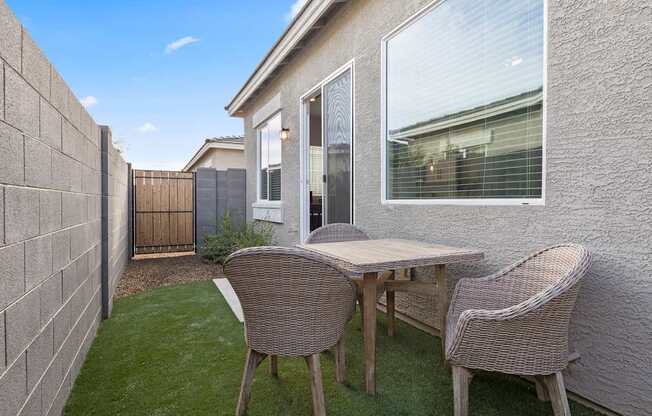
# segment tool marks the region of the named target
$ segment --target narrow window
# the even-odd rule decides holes
[[[443,0],[385,40],[385,148],[386,200],[479,200],[516,199],[524,201],[542,199],[543,119],[544,39],[543,0]]]
[[[281,130],[281,117],[280,113],[271,118],[259,127],[257,131],[258,138],[259,164],[259,191],[258,198],[262,201],[281,201],[281,140],[280,136]]]

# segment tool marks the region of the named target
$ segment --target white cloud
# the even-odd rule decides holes
[[[155,132],[159,130],[156,126],[149,122],[147,122],[142,125],[143,126],[138,127],[138,130],[143,133],[146,133]]]
[[[166,46],[165,53],[168,54],[172,53],[181,48],[190,44],[195,43],[200,41],[201,40],[192,36],[185,36],[171,43]]]
[[[99,102],[97,98],[93,96],[86,96],[80,100],[81,105],[86,108],[90,108],[96,106]]]
[[[295,1],[292,5],[290,11],[286,14],[286,19],[288,22],[293,20],[296,17],[308,0],[295,0]]]

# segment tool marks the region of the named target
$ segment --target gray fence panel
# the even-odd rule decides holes
[[[201,245],[205,236],[217,232],[225,214],[228,210],[234,225],[239,226],[244,224],[246,220],[246,169],[232,169],[221,171],[210,168],[199,168],[196,172],[196,215],[197,221],[196,228],[198,245]]]
[[[196,228],[197,244],[202,245],[205,235],[215,233],[217,222],[216,212],[217,206],[217,200],[216,195],[217,191],[216,182],[216,173],[215,169],[209,168],[199,168],[195,174],[196,184]]]
[[[243,169],[230,169],[226,171],[227,181],[226,188],[228,193],[227,206],[233,223],[237,225],[243,225],[246,220],[246,171]]]

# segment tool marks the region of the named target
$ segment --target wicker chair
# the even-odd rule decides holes
[[[278,376],[277,356],[305,358],[309,366],[314,414],[319,416],[326,415],[319,354],[336,345],[336,381],[342,383],[345,377],[345,354],[343,337],[346,323],[352,318],[355,309],[356,287],[344,273],[322,256],[295,248],[269,247],[257,247],[238,251],[228,257],[224,265],[224,272],[241,302],[245,320],[245,334],[248,350],[236,412],[238,416],[245,415],[255,371],[266,356],[270,356],[270,368],[273,376]]]
[[[582,245],[563,244],[544,249],[490,276],[479,279],[461,279],[455,289],[448,314],[446,356],[452,366],[453,377],[455,416],[464,416],[468,415],[468,385],[473,377],[470,370],[475,369],[533,377],[536,383],[539,399],[551,400],[555,415],[570,415],[562,373],[568,363],[569,352],[568,341],[569,323],[582,278],[590,267],[591,255]]]
[[[361,229],[354,225],[346,223],[332,223],[316,229],[310,233],[306,240],[306,244],[312,244],[353,241],[370,240],[369,236]],[[387,302],[387,310],[388,336],[394,336],[395,329],[395,293],[388,291],[386,296]],[[395,271],[383,273],[379,278],[379,284],[377,292],[377,301],[381,298],[385,290],[384,281],[395,279]],[[362,291],[358,289],[358,300],[361,311],[363,306]],[[360,289],[361,279],[352,276],[352,279]]]

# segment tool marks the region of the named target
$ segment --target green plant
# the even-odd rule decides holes
[[[206,260],[218,264],[222,264],[230,254],[240,249],[249,247],[273,245],[273,229],[271,224],[257,221],[240,226],[234,225],[228,212],[224,216],[221,226],[219,226],[216,234],[207,235],[204,240],[199,249],[199,255]]]

